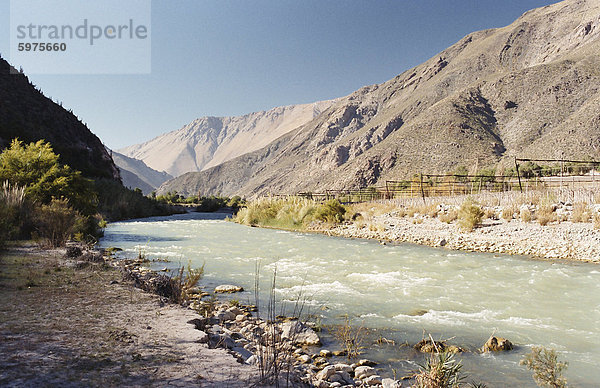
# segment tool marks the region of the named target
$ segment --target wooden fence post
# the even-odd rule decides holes
[[[420,177],[420,182],[421,192],[422,198],[425,204],[425,196],[423,184],[423,175],[421,172]]]
[[[519,170],[519,166],[517,162],[517,158],[515,156],[515,163],[516,171],[518,179],[518,181],[521,194],[523,191],[520,175]]]

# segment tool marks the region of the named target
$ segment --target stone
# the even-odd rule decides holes
[[[369,366],[357,366],[354,371],[355,378],[356,377],[360,379],[364,379],[371,376],[376,375],[376,372],[374,368]]]
[[[289,339],[294,343],[300,345],[307,345],[309,346],[320,345],[321,343],[320,339],[316,333],[316,332],[306,325],[298,321],[289,321],[281,324],[281,329],[282,331],[281,335],[283,339]]]
[[[332,357],[332,352],[328,350],[324,349],[320,351],[319,354],[322,357]]]
[[[206,333],[202,331],[201,331],[197,340],[198,343],[208,343],[209,341],[209,335]]]
[[[393,379],[389,378],[386,378],[382,379],[382,384],[383,388],[402,388],[402,383]]]
[[[209,348],[216,348],[220,347],[228,349],[232,349],[236,346],[235,342],[231,337],[226,334],[212,334],[208,336],[210,337],[209,338],[208,345],[209,343]]]
[[[439,341],[435,341],[433,342],[429,339],[423,339],[415,345],[414,346],[413,348],[418,351],[425,353],[429,353],[444,352],[446,347],[446,346],[443,342]]]
[[[507,351],[513,349],[513,344],[508,340],[504,338],[492,336],[488,340],[484,345],[482,350],[483,352],[498,351]]]
[[[242,312],[238,307],[234,306],[233,306],[229,308],[228,307],[227,311],[233,313],[236,317],[241,314],[242,314]]]
[[[234,285],[220,285],[215,288],[215,292],[218,293],[233,293],[240,292],[244,290],[243,287]]]
[[[248,359],[254,355],[251,352],[246,349],[242,347],[236,346],[237,347],[233,347],[231,350],[236,353],[241,357],[244,362],[247,362]]]
[[[248,358],[248,359],[244,362],[249,365],[253,365],[257,364],[258,360],[257,356],[256,355],[252,355],[252,356]]]
[[[348,353],[344,350],[337,350],[332,352],[334,356],[338,357],[339,356],[346,356],[347,354]]]
[[[302,355],[298,357],[298,358],[301,363],[307,364],[311,363],[312,360],[310,356],[306,355]]]
[[[329,383],[325,381],[321,380],[317,380],[314,384],[315,387],[318,388],[329,388]]]
[[[377,364],[376,362],[366,359],[362,359],[356,364],[359,366],[376,366]]]
[[[215,316],[218,320],[218,321],[223,322],[233,320],[237,317],[236,316],[233,312],[227,311],[219,311]]]
[[[337,371],[336,374],[337,375],[341,377],[343,383],[346,384],[352,384],[353,382],[353,380],[349,373],[350,372],[342,371]]]
[[[326,367],[320,371],[316,374],[316,378],[319,380],[323,380],[328,381],[332,375],[333,376],[336,372],[336,370],[334,366],[331,365]]]
[[[373,386],[382,385],[381,377],[377,375],[372,375],[363,380],[364,383],[369,386]]]
[[[353,372],[353,368],[349,365],[347,364],[339,363],[332,366],[334,366],[336,371],[341,371],[349,373]]]

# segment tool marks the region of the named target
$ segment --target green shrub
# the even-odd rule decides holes
[[[467,198],[461,205],[458,212],[458,225],[462,230],[471,231],[477,226],[480,225],[484,215],[484,213],[480,206],[471,198]]]
[[[343,222],[346,211],[345,207],[339,203],[338,199],[334,199],[328,201],[317,208],[314,215],[314,219],[325,222],[334,223],[338,223]]]
[[[68,166],[59,164],[59,156],[53,152],[52,146],[42,140],[25,145],[20,141],[14,139],[9,147],[0,154],[0,181],[8,181],[13,185],[25,187],[25,197],[33,203],[42,204],[49,204],[53,198],[67,198],[71,206],[84,215],[89,216],[95,214],[97,210],[97,200],[92,181],[82,176],[81,172],[72,169]]]
[[[526,354],[524,358],[520,362],[521,365],[525,365],[529,370],[533,371],[533,377],[537,385],[541,387],[558,388],[562,388],[567,387],[567,382],[566,378],[562,376],[562,372],[567,368],[568,363],[559,361],[555,350],[541,347],[533,347],[531,353]]]
[[[76,231],[76,226],[83,222],[81,214],[69,206],[69,201],[65,199],[53,199],[50,204],[41,206],[35,210],[33,216],[37,231],[37,235],[42,245],[48,247],[54,248],[64,246],[67,241]]]

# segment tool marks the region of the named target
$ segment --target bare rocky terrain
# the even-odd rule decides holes
[[[449,172],[461,164],[474,171],[487,166],[499,166],[499,171],[511,164],[515,156],[535,158],[600,158],[600,152],[600,16],[600,3],[595,0],[567,0],[527,12],[509,26],[475,32],[423,63],[382,84],[367,86],[337,101],[312,120],[280,137],[261,148],[201,172],[188,173],[164,184],[157,192],[177,191],[186,195],[198,193],[255,196],[271,193],[282,194],[329,189],[355,189],[423,173]],[[215,165],[206,163],[203,168]]]

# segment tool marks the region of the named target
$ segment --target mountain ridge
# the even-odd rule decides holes
[[[212,167],[241,155],[261,148],[282,135],[307,122],[319,114],[336,100],[331,100],[305,104],[276,107],[266,111],[259,111],[240,116],[207,116],[199,118],[179,129],[158,136],[144,143],[129,146],[118,150],[123,155],[144,161],[151,168],[177,176],[187,172],[198,171]]]
[[[502,169],[516,156],[557,158],[561,156],[598,158],[600,154],[600,104],[600,43],[600,3],[589,0],[568,0],[527,12],[508,26],[471,33],[427,61],[381,84],[366,86],[341,99],[308,123],[284,135],[265,147],[202,172],[186,174],[164,184],[157,192],[176,191],[183,194],[202,193],[239,194],[249,196],[364,187],[392,179],[405,178],[416,172],[448,172],[460,165],[478,168],[497,165]]]
[[[120,171],[123,183],[124,186],[133,189],[137,188],[141,189],[144,195],[148,195],[166,181],[173,178],[172,176],[165,172],[159,172],[149,167],[142,161],[136,159],[130,158],[115,151],[110,151],[110,154]]]

